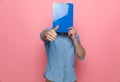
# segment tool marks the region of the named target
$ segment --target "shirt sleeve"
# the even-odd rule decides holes
[[[50,28],[45,28],[44,30],[40,32],[40,38],[43,42],[44,41],[42,37],[42,32],[45,30],[50,30]]]
[[[84,58],[76,57],[80,60],[84,60]]]
[[[78,34],[76,32],[76,38],[79,43],[80,43],[80,38]]]

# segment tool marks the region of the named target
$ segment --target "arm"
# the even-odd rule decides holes
[[[76,38],[72,40],[74,41],[73,42],[75,47],[76,56],[77,55],[79,59],[84,59],[85,57],[85,50],[80,43],[79,44]]]
[[[69,35],[73,41],[75,47],[75,51],[78,58],[82,60],[85,58],[85,52],[86,54],[85,50],[80,43],[81,42],[77,40],[79,39],[76,37],[76,32],[74,28],[71,28],[68,33],[68,37]]]

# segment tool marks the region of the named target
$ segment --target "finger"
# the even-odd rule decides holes
[[[53,41],[55,39],[53,38],[52,37],[48,35],[47,38],[48,40]]]
[[[70,27],[68,29],[70,30],[74,27]]]
[[[56,31],[58,30],[59,26],[58,24],[53,30]]]
[[[52,35],[57,36],[57,33],[53,30],[51,30],[51,34],[54,34]]]
[[[72,36],[72,34],[68,34],[68,36]]]
[[[53,40],[56,38],[49,35],[47,36]]]
[[[71,32],[68,32],[68,36],[72,35],[71,34]]]
[[[48,37],[47,36],[47,40],[52,41],[52,39]]]
[[[72,36],[73,35],[73,31],[71,29],[68,33],[68,36]]]
[[[48,35],[54,38],[56,37],[55,33],[54,35],[53,32],[49,32]]]
[[[52,32],[52,35],[53,33],[56,37],[57,35],[57,33],[56,32]]]

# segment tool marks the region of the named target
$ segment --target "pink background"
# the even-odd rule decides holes
[[[46,27],[51,27],[52,25],[52,16],[51,18],[52,12],[52,3],[55,2],[70,2],[74,3],[75,9],[74,26],[77,30],[80,36],[81,42],[84,47],[86,50],[86,57],[84,61],[79,61],[76,57],[75,63],[77,76],[78,80],[77,82],[120,82],[120,27],[120,0],[0,0],[0,82],[44,82],[45,80],[42,75],[44,73],[47,60],[45,53],[45,49],[42,41],[41,41],[39,37],[39,33]]]

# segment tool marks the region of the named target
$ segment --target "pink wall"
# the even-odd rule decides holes
[[[44,82],[45,80],[42,75],[44,72],[46,64],[47,59],[45,55],[45,51],[43,43],[40,39],[39,36],[40,31],[44,28],[48,26],[51,26],[52,16],[51,18],[52,12],[51,7],[53,2],[57,2],[58,0],[0,0],[0,82]],[[78,32],[80,36],[82,45],[83,45],[86,50],[87,54],[87,55],[84,61],[78,61],[78,59],[76,59],[76,70],[78,81],[79,82],[120,82],[120,27],[120,0],[64,0],[64,1],[65,2],[73,2],[75,6],[75,25],[74,25]],[[63,1],[61,0],[58,1]]]

